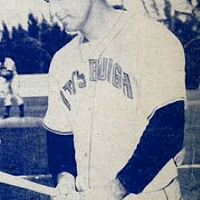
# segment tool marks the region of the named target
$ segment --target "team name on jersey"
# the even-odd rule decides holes
[[[133,99],[132,87],[129,75],[125,72],[124,72],[119,64],[113,62],[113,59],[107,58],[102,58],[100,59],[89,59],[89,81],[93,82],[102,81],[106,81],[110,84],[112,84],[115,88],[123,91],[124,95],[128,98]],[[69,110],[71,110],[71,106],[67,98],[66,97],[66,93],[71,95],[75,95],[77,93],[77,89],[79,88],[83,88],[87,86],[87,79],[85,74],[80,72],[77,70],[73,72],[72,71],[71,79],[67,81],[60,91],[61,96],[63,101]]]
[[[98,81],[98,80],[102,81],[106,81],[113,85],[115,87],[123,90],[124,95],[131,99],[133,99],[132,88],[130,79],[128,74],[124,72],[123,71],[121,67],[118,63],[114,63],[113,60],[113,59],[106,58],[103,58],[99,59],[89,59],[89,70],[90,68],[89,76],[89,80],[92,81]]]

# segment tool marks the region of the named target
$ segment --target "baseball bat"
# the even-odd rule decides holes
[[[22,178],[17,176],[11,175],[7,173],[3,172],[0,171],[0,182],[6,184],[18,187],[25,189],[26,189],[39,193],[51,196],[55,196],[59,195],[59,193],[55,188],[43,185],[36,183],[33,182]]]

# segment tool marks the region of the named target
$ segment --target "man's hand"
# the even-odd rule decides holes
[[[78,200],[79,198],[79,194],[75,189],[75,180],[74,176],[66,172],[63,172],[58,175],[58,184],[56,188],[57,191],[58,189],[59,195],[52,197],[51,196],[51,200]]]
[[[127,194],[125,190],[122,185],[118,179],[114,179],[113,181],[109,182],[106,186],[100,187],[94,187],[90,189],[89,189],[82,195],[81,196],[81,200],[122,200]]]

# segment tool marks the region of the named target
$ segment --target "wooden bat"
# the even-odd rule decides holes
[[[22,178],[17,176],[11,175],[7,173],[1,172],[0,170],[0,182],[6,184],[18,187],[25,189],[26,189],[39,193],[51,196],[55,196],[59,195],[59,193],[55,188],[43,185],[36,183],[33,182]]]

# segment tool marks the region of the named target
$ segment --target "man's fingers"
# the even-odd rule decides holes
[[[75,178],[71,175],[67,173],[62,173],[59,175],[58,182],[59,182],[56,188],[58,189],[60,193],[66,195],[74,191],[75,191]]]
[[[57,196],[53,197],[51,197],[51,200],[80,200],[79,195],[79,193],[77,192],[72,192],[69,194],[65,195],[61,194]]]
[[[70,193],[73,193],[71,192],[75,191],[75,189],[69,188],[68,185],[63,182],[62,182],[58,184],[56,188],[59,192],[60,194],[67,195]]]
[[[80,198],[79,199],[80,196],[78,192],[74,191],[75,192],[71,192],[67,197],[67,200],[79,200]]]

